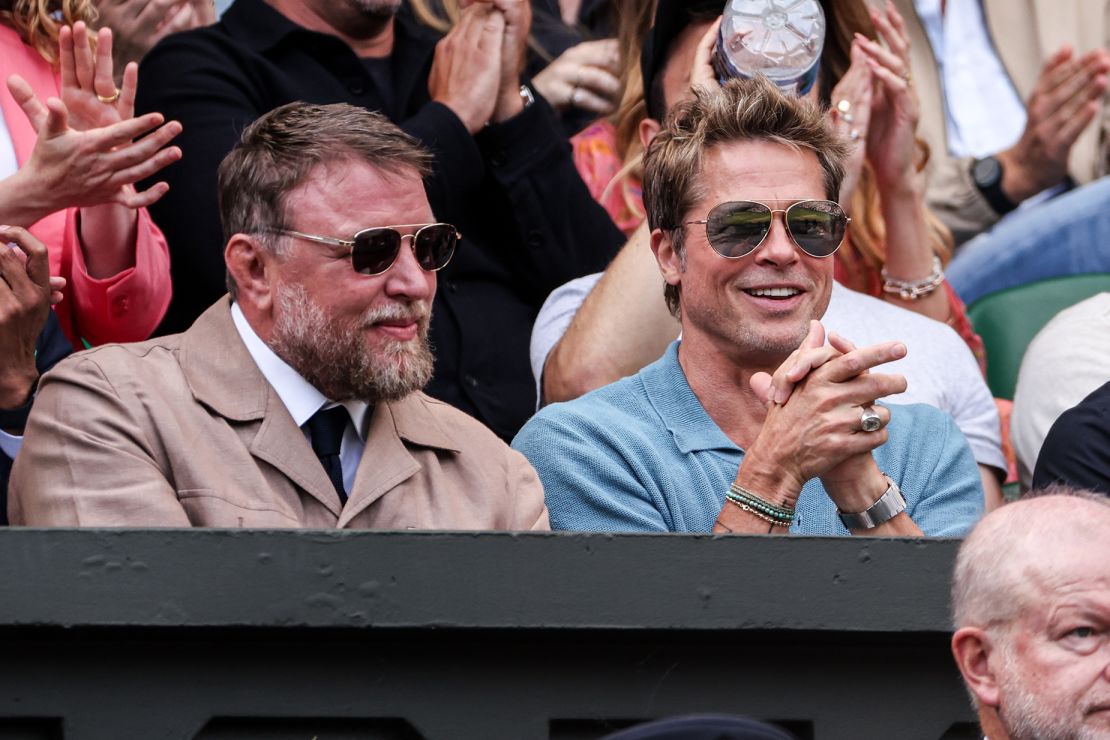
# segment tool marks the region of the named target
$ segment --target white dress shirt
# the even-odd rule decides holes
[[[352,423],[348,423],[342,441],[340,455],[345,490],[350,494],[358,466],[362,456],[369,417],[370,405],[363,401],[349,400],[338,404],[325,396],[294,369],[273,352],[258,336],[250,326],[237,303],[231,305],[231,313],[234,324],[248,351],[262,374],[276,392],[297,425],[302,427],[307,440],[309,436],[304,426],[318,410],[341,405],[346,408]]]

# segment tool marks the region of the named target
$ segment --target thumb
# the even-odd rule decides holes
[[[68,111],[64,103],[58,98],[52,97],[47,99],[46,103],[46,107],[48,111],[44,129],[40,129],[40,136],[44,136],[47,138],[53,138],[60,136],[68,131]]]
[[[773,405],[772,396],[772,376],[765,372],[756,372],[750,379],[750,385],[753,391],[760,402],[769,407]]]

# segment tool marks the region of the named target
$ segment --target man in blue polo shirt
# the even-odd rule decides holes
[[[859,349],[835,334],[826,339],[817,319],[827,308],[833,276],[832,255],[844,239],[849,221],[835,201],[843,171],[844,145],[826,127],[822,113],[808,103],[786,96],[766,80],[732,81],[720,90],[703,90],[676,109],[647,152],[643,194],[655,256],[667,285],[665,298],[682,323],[682,336],[661,359],[636,374],[570,402],[546,407],[525,426],[513,442],[540,472],[554,528],[597,531],[696,531],[900,536],[964,534],[982,514],[983,498],[976,464],[965,440],[950,417],[927,405],[878,407],[873,400],[905,390],[904,378],[870,371],[906,354],[897,341]]]

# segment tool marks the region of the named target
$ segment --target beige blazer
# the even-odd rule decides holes
[[[70,357],[44,376],[11,479],[9,513],[13,525],[54,526],[292,527],[406,529],[549,529],[539,478],[525,458],[468,415],[418,392],[398,402],[379,404],[372,412],[364,453],[348,501],[344,507],[304,435],[255,364],[233,325],[226,296],[205,312],[185,333],[134,344],[102,346]]]
[[[1109,1],[1105,0],[982,0],[988,29],[1002,62],[1022,100],[1027,102],[1045,60],[1067,42],[1079,54],[1107,45]],[[928,204],[953,231],[959,243],[995,224],[999,218],[975,186],[970,175],[971,158],[949,157],[942,90],[937,63],[924,28],[916,14],[913,0],[894,0],[896,7],[905,19],[911,43],[912,80],[921,100],[921,115],[918,132],[930,147]],[[1088,182],[1106,173],[1107,133],[1110,128],[1110,112],[1105,103],[1098,117],[1083,133],[1072,149],[1069,160],[1070,173],[1078,183]],[[886,0],[868,0],[872,6],[880,7]]]

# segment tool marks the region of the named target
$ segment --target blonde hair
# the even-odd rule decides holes
[[[11,0],[9,9],[0,10],[0,20],[18,33],[23,41],[34,48],[47,61],[53,65],[57,63],[59,29],[64,25],[72,25],[80,20],[89,25],[90,40],[95,44],[93,25],[98,16],[94,0]]]

